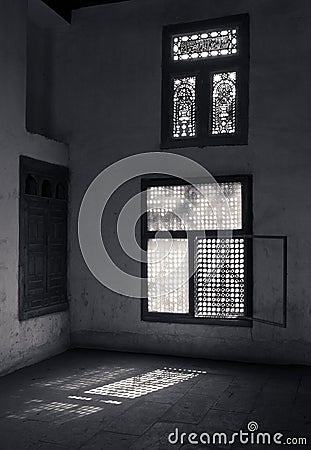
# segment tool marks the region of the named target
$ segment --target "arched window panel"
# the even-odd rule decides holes
[[[207,58],[229,56],[237,54],[238,50],[238,44],[237,29],[223,29],[221,30],[206,30],[202,32],[181,35],[172,37],[172,59],[175,61],[181,61],[205,59]]]
[[[51,182],[49,180],[45,180],[42,182],[42,186],[41,193],[42,197],[52,198],[52,189]]]
[[[56,188],[56,199],[63,200],[67,199],[66,198],[66,189],[63,183],[57,183]]]
[[[179,138],[196,137],[196,132],[196,76],[190,77],[173,78],[173,85],[173,138],[177,139]]]
[[[32,195],[38,195],[38,187],[36,179],[32,176],[33,175],[28,174],[25,183],[25,194]]]
[[[237,88],[236,90],[237,80],[237,74],[234,70],[229,72],[214,73],[212,77],[212,135],[232,134],[236,133]]]

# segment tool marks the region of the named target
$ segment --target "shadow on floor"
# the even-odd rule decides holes
[[[3,377],[0,384],[0,450],[49,449],[98,450],[194,448],[281,448],[273,442],[276,432],[283,434],[276,440],[294,447],[296,437],[307,438],[307,445],[295,445],[295,447],[308,447],[311,443],[311,368],[303,367],[271,366],[201,360],[87,350],[72,350],[51,359]],[[248,445],[239,441],[241,435],[231,436],[241,431],[247,433]],[[270,433],[259,437],[258,432]],[[227,442],[234,439],[232,445]]]

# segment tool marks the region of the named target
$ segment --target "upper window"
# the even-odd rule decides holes
[[[192,146],[246,144],[248,135],[248,74],[249,70],[248,15],[239,15],[226,18],[165,27],[163,33],[162,118],[162,148]]]

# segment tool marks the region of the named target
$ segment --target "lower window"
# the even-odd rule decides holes
[[[146,194],[146,212],[143,216],[142,227],[142,247],[146,255],[142,270],[144,297],[142,307],[142,319],[154,321],[216,324],[250,326],[250,321],[246,320],[251,314],[252,239],[248,239],[252,232],[251,191],[252,184],[250,176],[236,176],[234,177],[217,177],[216,182],[196,180],[191,183],[175,179],[155,179],[143,180],[142,187]]]

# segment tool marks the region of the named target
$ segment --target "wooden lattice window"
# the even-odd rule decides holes
[[[20,231],[19,276],[19,316],[21,320],[63,310],[68,307],[67,296],[67,188],[68,171],[65,167],[47,163],[26,157],[20,157]]]
[[[142,249],[146,251],[147,259],[142,266],[144,297],[142,307],[142,318],[146,320],[193,323],[211,323],[249,326],[250,322],[243,319],[251,316],[252,241],[246,237],[252,233],[252,212],[251,205],[252,183],[250,176],[216,177],[217,182],[209,182],[195,179],[192,185],[180,179],[154,179],[144,180],[142,186],[146,199],[146,212],[143,216],[142,225]]]
[[[176,25],[164,26],[163,35],[162,90],[162,148],[193,146],[247,144],[248,134],[248,89],[249,67],[249,19],[247,14],[224,18]]]

